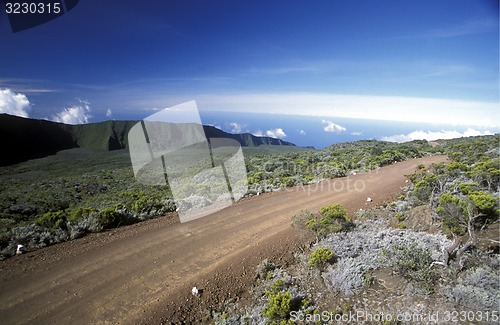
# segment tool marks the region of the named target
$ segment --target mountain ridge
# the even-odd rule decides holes
[[[0,166],[6,166],[32,159],[40,158],[52,155],[62,150],[77,148],[97,149],[110,151],[128,148],[128,131],[140,120],[111,120],[94,123],[72,125],[45,120],[20,117],[7,114],[0,114],[0,136],[3,146],[3,150],[0,156]],[[204,130],[207,138],[229,138],[238,141],[242,147],[256,147],[262,145],[297,146],[293,143],[274,138],[255,136],[249,133],[233,134],[225,132],[212,126],[203,125]]]

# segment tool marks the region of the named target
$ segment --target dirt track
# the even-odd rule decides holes
[[[311,185],[248,198],[210,216],[183,224],[176,222],[174,216],[168,216],[103,233],[90,235],[83,238],[21,255],[0,262],[0,324],[115,324],[148,323],[157,324],[161,321],[180,323],[204,319],[210,309],[216,309],[223,300],[241,296],[252,283],[256,264],[267,257],[285,265],[290,259],[291,253],[300,245],[301,239],[290,225],[290,216],[304,209],[317,210],[326,204],[343,203],[351,214],[360,208],[378,205],[398,195],[405,184],[405,175],[413,172],[420,163],[428,164],[446,160],[445,156],[435,156],[398,163],[366,174],[360,174]],[[192,297],[190,292],[193,285],[204,289],[202,297]],[[366,197],[372,197],[373,203],[366,203]]]

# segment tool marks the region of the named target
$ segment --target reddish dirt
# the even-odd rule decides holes
[[[379,205],[389,201],[401,192],[401,187],[405,185],[405,175],[413,172],[420,163],[428,164],[447,160],[445,156],[434,156],[402,162],[370,172],[248,198],[207,217],[181,224],[171,215],[56,245],[0,261],[0,319],[2,324],[112,324],[207,323],[212,310],[220,310],[223,302],[229,299],[238,300],[252,285],[255,275],[255,266],[266,257],[282,265],[292,262],[294,253],[305,241],[291,225],[291,216],[305,209],[316,211],[324,205],[339,203],[344,204],[351,215],[361,208]],[[203,294],[197,298],[191,295],[193,285],[203,289]],[[371,197],[374,201],[367,204],[367,197]]]

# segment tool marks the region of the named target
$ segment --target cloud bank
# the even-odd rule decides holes
[[[429,140],[427,141],[442,139],[449,139],[465,137],[485,135],[491,135],[495,133],[487,130],[483,131],[476,130],[472,128],[468,128],[466,131],[462,132],[447,130],[449,131],[442,130],[437,132],[431,131],[426,131],[420,130],[414,131],[408,134],[402,134],[383,137],[379,140],[385,141],[396,142],[405,142],[415,140]]]
[[[468,126],[479,126],[489,128],[500,128],[499,104],[495,102],[416,97],[329,94],[325,93],[289,92],[291,93],[271,93],[202,95],[197,99],[198,103],[208,111],[229,112],[245,112],[269,114],[284,114],[329,117],[355,118],[375,120],[402,121],[417,123],[439,123]]]
[[[0,89],[0,113],[4,113],[21,117],[25,117],[25,118],[29,117],[31,109],[31,105],[27,97],[23,94],[14,92],[9,89]]]
[[[84,100],[79,99],[79,104],[73,106],[65,109],[52,117],[52,121],[75,125],[76,124],[84,124],[89,123],[89,119],[93,116],[90,115],[91,108],[90,110],[90,103]]]
[[[266,134],[268,137],[277,138],[284,138],[287,136],[285,132],[284,132],[282,128],[275,128],[277,129],[268,130],[267,129]]]
[[[345,132],[346,130],[346,128],[340,125],[336,124],[329,120],[325,120],[323,119],[321,123],[324,124],[326,124],[327,125],[323,128],[325,132],[338,133]]]
[[[238,133],[236,134],[242,133],[244,126],[243,124],[236,122],[230,122],[228,124],[230,128],[230,132],[233,133]]]

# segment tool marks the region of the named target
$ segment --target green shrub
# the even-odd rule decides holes
[[[319,216],[312,213],[308,212],[295,219],[306,220],[305,224],[308,229],[314,232],[318,240],[324,237],[330,233],[338,232],[350,229],[354,225],[347,216],[347,211],[341,204],[337,204],[321,207]]]
[[[407,218],[404,215],[404,214],[398,212],[398,213],[395,214],[395,218],[399,221],[401,222],[405,220]]]
[[[312,251],[311,256],[308,265],[312,267],[316,266],[317,267],[322,267],[327,263],[331,261],[333,257],[333,252],[328,248],[318,248],[313,252]]]
[[[81,207],[73,211],[68,219],[68,221],[75,221],[78,219],[88,216],[97,211],[94,208],[90,207]]]
[[[41,217],[35,221],[35,224],[39,226],[52,229],[56,229],[60,228],[62,229],[66,229],[66,215],[65,211],[61,210],[58,210],[60,211],[52,212],[52,211],[44,213],[42,217]]]
[[[275,321],[285,320],[289,317],[291,310],[291,294],[288,292],[283,293],[279,292],[273,292],[267,291],[266,295],[268,298],[268,302],[267,306],[263,310],[263,315],[270,320]]]
[[[475,208],[478,212],[487,216],[492,216],[495,212],[495,205],[497,204],[497,200],[493,196],[486,192],[482,191],[474,191],[469,194],[469,200],[473,203]]]
[[[466,229],[465,230],[462,221],[466,219],[468,214],[467,202],[452,194],[448,192],[442,194],[439,198],[439,205],[436,209],[436,213],[441,217],[441,222],[445,233],[451,235],[461,235],[465,233]]]
[[[393,265],[398,273],[405,277],[421,283],[427,291],[432,291],[432,285],[437,279],[437,273],[432,267],[433,260],[429,251],[421,247],[416,243],[412,243],[407,245],[397,245],[392,248],[393,258]]]
[[[320,214],[325,218],[332,219],[343,219],[347,221],[351,221],[347,218],[347,211],[343,205],[339,204],[335,204],[327,206],[321,208],[320,210]]]
[[[271,291],[274,292],[278,292],[285,288],[286,283],[285,280],[281,279],[277,279],[275,283],[270,286]]]
[[[460,183],[459,186],[459,190],[462,194],[467,195],[474,191],[475,191],[479,188],[479,184],[473,182],[471,183]]]
[[[422,203],[424,203],[428,202],[432,193],[432,185],[426,180],[421,180],[416,183],[414,187],[414,194],[417,199]]]
[[[106,229],[117,227],[121,224],[122,220],[122,218],[121,213],[118,212],[116,207],[110,207],[104,209],[99,212],[98,217],[98,221],[99,225]]]

